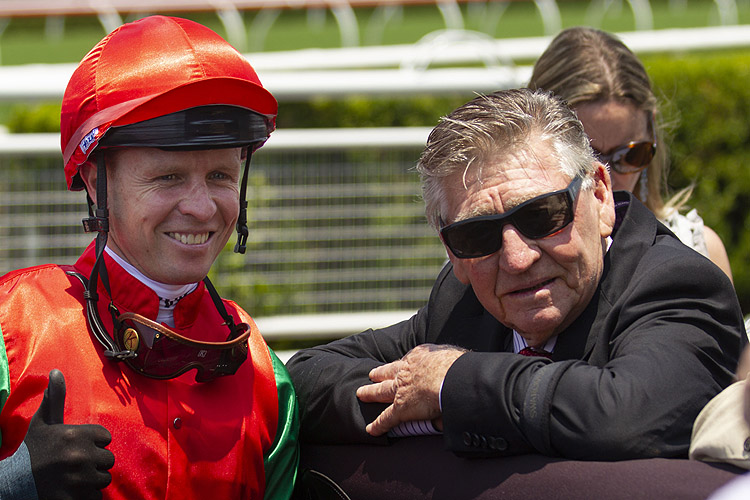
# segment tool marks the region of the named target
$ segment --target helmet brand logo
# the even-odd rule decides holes
[[[87,151],[95,141],[96,137],[98,133],[98,128],[95,128],[81,140],[80,147],[81,150],[85,155]]]

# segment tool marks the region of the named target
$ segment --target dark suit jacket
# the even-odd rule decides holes
[[[408,320],[381,330],[366,332],[297,353],[287,364],[301,402],[302,440],[321,443],[388,442],[365,434],[365,427],[385,406],[358,402],[354,391],[369,382],[368,372],[376,366],[399,359],[414,346],[424,343],[451,344],[470,349],[449,368],[442,390],[444,438],[447,449],[471,456],[506,455],[533,452],[571,458],[609,460],[650,457],[686,456],[693,422],[701,408],[732,380],[739,354],[746,341],[740,308],[733,287],[725,274],[707,259],[680,243],[640,202],[625,192],[616,194],[617,225],[596,293],[583,313],[558,336],[552,361],[512,354],[512,332],[484,310],[470,287],[460,284],[448,264],[439,275],[427,305]]]

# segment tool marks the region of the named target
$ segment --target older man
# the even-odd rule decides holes
[[[302,407],[302,438],[314,442],[386,442],[389,437],[442,431],[446,449],[475,457],[533,452],[583,459],[613,459],[687,455],[692,422],[704,404],[730,382],[743,341],[741,312],[733,289],[725,274],[706,259],[681,244],[642,204],[626,192],[612,194],[608,170],[595,160],[579,120],[563,103],[541,92],[511,90],[478,97],[449,114],[432,132],[419,164],[428,220],[438,229],[450,260],[437,279],[427,305],[410,319],[379,331],[370,331],[322,346],[301,351],[288,364]]]
[[[211,29],[185,19],[153,16],[119,27],[94,47],[74,71],[63,99],[60,134],[68,189],[87,191],[91,216],[83,221],[85,229],[99,234],[74,265],[46,265],[14,271],[0,279],[0,405],[0,497],[55,499],[237,499],[290,499],[298,463],[296,398],[285,367],[268,348],[249,315],[232,301],[221,299],[206,274],[236,228],[240,237],[236,249],[244,252],[246,179],[252,152],[263,144],[274,128],[277,104],[246,59]]]

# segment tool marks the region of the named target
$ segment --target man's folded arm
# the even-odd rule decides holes
[[[374,420],[385,408],[386,404],[362,403],[355,394],[359,387],[370,383],[369,372],[376,367],[399,359],[418,343],[418,339],[423,335],[426,312],[426,306],[409,319],[380,330],[370,330],[320,346],[302,350],[288,361],[287,366],[300,402],[301,429],[300,436],[303,441],[325,443],[387,443],[387,437],[373,437],[365,431],[366,425]]]

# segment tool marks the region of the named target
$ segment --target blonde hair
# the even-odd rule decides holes
[[[649,167],[640,174],[647,175],[647,193],[641,193],[641,182],[636,185],[634,192],[658,218],[664,218],[684,205],[692,192],[692,185],[679,192],[668,201],[664,201],[668,194],[666,188],[669,165],[668,148],[665,143],[662,118],[658,111],[658,103],[645,68],[632,51],[614,36],[601,30],[585,27],[574,27],[562,31],[553,40],[535,64],[528,87],[532,89],[545,89],[563,99],[574,109],[581,103],[614,100],[629,102],[652,116],[657,144],[656,154]]]

